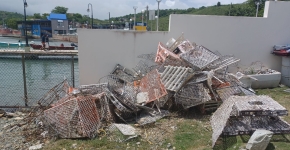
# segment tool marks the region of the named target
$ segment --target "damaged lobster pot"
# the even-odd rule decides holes
[[[113,123],[111,122],[115,122],[114,114],[113,112],[113,108],[110,104],[110,102],[105,92],[102,92],[102,93],[94,95],[92,95],[92,96],[96,103],[96,105],[98,112],[100,120],[100,121],[102,124],[103,125],[107,125]]]
[[[183,67],[165,66],[165,70],[161,73],[161,80],[167,90],[173,91],[175,92],[179,90],[193,75],[193,69],[184,67]]]
[[[59,84],[55,86],[51,89],[38,101],[38,105],[43,106],[48,106],[62,98],[66,97],[69,93],[70,86],[67,80],[66,79],[60,83]]]
[[[119,78],[120,79],[126,82],[133,82],[135,80],[136,76],[134,76],[134,72],[127,68],[126,68],[119,64],[117,64],[111,73],[112,74]]]
[[[95,102],[93,101],[91,96],[79,96],[72,99],[68,100],[53,107],[49,109],[45,110],[43,115],[47,124],[47,126],[51,128],[50,132],[54,132],[62,138],[80,138],[85,137],[94,138],[97,134],[97,132],[101,124]]]
[[[261,95],[263,96],[232,96],[222,103],[222,104],[212,116],[210,121],[212,126],[213,132],[212,137],[213,147],[220,136],[221,135],[242,135],[246,134],[249,135],[253,133],[257,129],[263,129],[268,130],[276,134],[290,134],[290,125],[286,122],[282,120],[279,116],[283,116],[288,115],[288,111],[285,108],[268,96]]]
[[[89,95],[90,94],[92,95],[99,94],[105,91],[105,89],[109,88],[108,87],[108,84],[106,83],[101,83],[99,84],[82,85],[78,87],[80,88],[78,88],[81,93],[85,95]]]
[[[149,103],[158,100],[163,97],[167,95],[168,94],[164,85],[161,80],[161,77],[157,70],[152,70],[154,71],[149,72],[146,76],[141,79],[140,84],[140,92],[145,93],[145,95],[148,94],[148,98],[146,102],[147,103]]]
[[[205,69],[208,65],[219,58],[219,56],[218,56],[203,46],[195,46],[195,48],[187,51],[187,52],[180,54],[180,57],[184,60],[191,64],[193,68],[197,68],[201,70]]]
[[[183,60],[177,55],[174,53],[170,51],[160,42],[159,42],[156,56],[155,61],[157,64],[165,66],[171,65],[169,66],[177,66],[190,67],[190,64],[187,62]]]
[[[206,103],[206,102],[211,100],[211,96],[209,94],[209,89],[203,86],[203,83],[198,83],[200,84],[187,84],[178,91],[175,95],[175,101],[177,104],[181,104],[185,110],[186,109],[195,106],[200,105],[198,104]]]

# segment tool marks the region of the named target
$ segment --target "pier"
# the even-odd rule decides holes
[[[41,50],[34,50],[26,51],[23,49],[0,49],[0,58],[21,58],[22,56],[22,55],[26,58],[39,59],[51,59],[56,58],[67,59],[65,58],[71,59],[73,56],[73,59],[78,59],[78,50],[45,50],[47,51]]]

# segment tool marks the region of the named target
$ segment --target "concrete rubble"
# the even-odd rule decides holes
[[[263,96],[257,96],[253,95],[251,96],[231,96],[216,110],[212,116],[210,121],[213,129],[212,140],[213,147],[216,142],[221,135],[225,136],[242,135],[250,135],[256,131],[256,129],[263,129],[268,130],[276,134],[290,134],[290,124],[289,124],[279,117],[288,115],[288,111],[282,106],[271,98],[267,96],[261,95]]]
[[[202,113],[211,110],[217,110],[213,115],[211,119],[211,123],[213,130],[212,142],[213,140],[213,147],[220,135],[235,135],[252,133],[254,130],[249,122],[253,118],[269,124],[274,122],[275,126],[268,126],[267,129],[275,133],[290,131],[289,125],[278,117],[288,113],[286,109],[270,98],[265,96],[257,97],[252,89],[240,81],[238,76],[228,72],[228,68],[238,63],[239,59],[231,55],[222,55],[218,52],[214,52],[203,46],[192,43],[182,35],[176,40],[172,38],[165,45],[159,42],[157,46],[157,52],[138,56],[141,60],[132,70],[118,63],[110,74],[100,79],[98,84],[82,85],[77,88],[70,87],[68,81],[65,80],[54,87],[43,96],[26,119],[29,124],[36,123],[43,129],[40,136],[67,138],[94,138],[106,130],[111,133],[116,131],[120,132],[125,138],[121,139],[116,140],[120,142],[139,136],[134,127],[125,124],[136,124],[140,126],[151,124],[164,117],[168,116],[172,107],[180,109],[188,109],[197,106]],[[265,128],[261,123],[257,127]],[[262,102],[263,107],[258,107],[260,102]],[[2,116],[6,114],[0,112]]]
[[[261,129],[257,129],[253,134],[249,140],[246,146],[247,149],[250,150],[265,150],[267,147],[273,135],[273,132],[267,130]]]

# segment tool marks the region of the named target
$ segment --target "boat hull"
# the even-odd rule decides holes
[[[68,47],[54,46],[49,46],[48,50],[75,50],[75,47]],[[43,45],[31,44],[29,45],[34,49],[40,49],[38,50],[43,49],[42,46]]]

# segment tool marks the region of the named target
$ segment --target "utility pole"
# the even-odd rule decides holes
[[[152,22],[152,18],[151,21],[151,32],[153,29]],[[153,15],[150,16],[153,18]]]
[[[136,18],[136,9],[139,7],[135,6],[133,8],[135,13],[134,14],[134,24],[133,27],[135,31]]]
[[[26,43],[25,47],[29,47],[28,42],[27,30],[27,26],[26,15],[26,7],[28,7],[28,5],[26,1],[27,0],[23,0],[24,4],[24,15],[25,29],[25,35]]]
[[[259,6],[261,3],[261,1],[259,0],[254,3],[257,5],[256,16],[257,17],[258,16],[258,12]]]
[[[149,13],[148,8],[149,8],[147,4],[146,9],[146,15],[145,13],[146,17],[146,28],[148,32],[148,17]]]
[[[231,12],[232,4],[231,2],[229,13],[229,16],[231,16]]]
[[[156,0],[158,3],[158,7],[157,20],[157,30],[158,32],[159,24],[159,2],[160,4],[161,0]]]
[[[91,29],[93,29],[93,7],[91,3],[90,4],[89,2],[87,11],[89,12],[90,11],[89,6],[91,6]]]
[[[110,23],[110,11],[109,13],[109,25]]]

